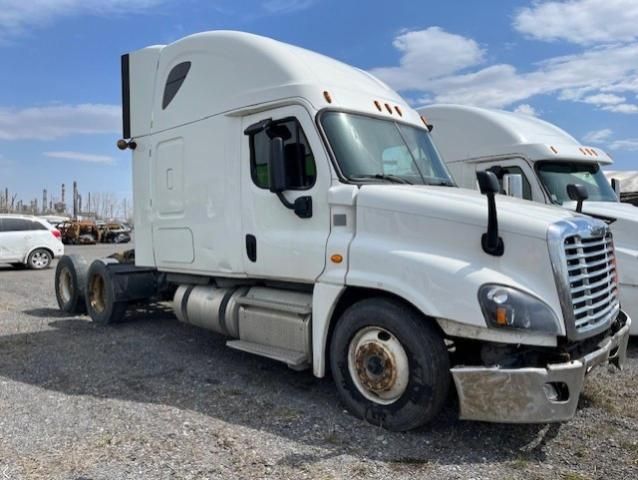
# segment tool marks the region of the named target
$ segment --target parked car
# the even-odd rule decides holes
[[[32,216],[8,214],[2,214],[0,218],[0,262],[10,264],[14,266],[27,266],[32,269],[43,269],[49,267],[53,258],[64,255],[64,246],[61,240],[61,233],[46,221]]]
[[[100,243],[126,243],[130,242],[131,238],[129,233],[130,229],[125,228],[122,224],[116,223],[107,223],[102,226],[98,226],[100,233]]]
[[[62,240],[64,244],[73,244],[92,245],[100,242],[100,230],[98,225],[93,220],[73,220],[61,223],[58,226],[62,234]]]

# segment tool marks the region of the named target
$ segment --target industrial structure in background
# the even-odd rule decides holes
[[[45,216],[56,216],[75,219],[91,219],[95,220],[120,218],[125,220],[129,219],[132,215],[127,198],[119,199],[112,193],[94,193],[88,192],[85,197],[80,192],[76,181],[72,182],[72,197],[68,206],[66,200],[66,185],[62,183],[57,198],[45,188],[42,192],[41,201],[37,197],[27,201],[18,198],[18,194],[11,192],[7,186],[0,191],[0,213],[15,213]]]

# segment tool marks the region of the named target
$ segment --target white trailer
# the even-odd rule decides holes
[[[477,171],[492,170],[502,181],[508,175],[521,175],[523,184],[522,195],[524,199],[576,210],[579,204],[568,196],[568,185],[579,184],[585,187],[588,198],[582,204],[582,212],[609,222],[614,236],[620,279],[620,303],[629,316],[638,316],[638,209],[633,205],[621,202],[601,169],[612,164],[612,160],[602,149],[583,145],[565,131],[554,125],[535,117],[504,111],[457,105],[432,105],[419,110],[435,126],[432,136],[445,162],[459,185],[468,188],[476,188],[475,176]],[[638,335],[638,323],[631,330],[631,335]]]
[[[574,415],[586,372],[598,364],[624,363],[630,319],[618,306],[613,240],[605,223],[563,210],[493,195],[499,187],[493,174],[480,174],[483,193],[456,188],[431,141],[426,123],[400,96],[370,74],[309,51],[251,34],[219,31],[192,35],[167,46],[153,46],[122,56],[124,135],[118,146],[132,149],[136,236],[134,254],[96,261],[87,269],[80,258],[64,257],[55,276],[59,307],[73,312],[85,305],[93,321],[108,323],[121,319],[129,302],[172,297],[177,318],[229,336],[227,346],[282,361],[295,369],[309,368],[320,378],[330,369],[343,402],[358,417],[393,430],[412,429],[432,419],[444,404],[453,378],[463,418],[502,422],[541,422],[566,420]],[[577,280],[595,273],[608,283],[601,289],[582,288]],[[583,298],[596,297],[596,308],[583,307]]]

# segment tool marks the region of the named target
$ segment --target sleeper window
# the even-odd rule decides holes
[[[264,130],[251,136],[250,143],[251,176],[257,186],[265,189],[269,188],[269,177],[268,162],[272,138],[281,137],[284,142],[284,156],[290,189],[297,190],[304,190],[313,186],[316,178],[316,168],[313,154],[307,139],[298,121],[292,117],[274,123]]]
[[[191,62],[183,62],[172,68],[167,78],[163,96],[162,109],[166,109],[176,95],[183,83],[191,67]]]

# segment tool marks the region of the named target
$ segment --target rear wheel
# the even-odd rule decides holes
[[[27,262],[29,268],[38,270],[47,268],[50,266],[52,259],[52,255],[48,250],[44,249],[37,249],[30,253]]]
[[[90,265],[87,277],[86,296],[86,309],[91,318],[94,322],[106,324],[116,323],[122,320],[126,312],[128,302],[116,301],[112,273],[103,261],[97,260]]]
[[[56,268],[55,277],[55,287],[56,299],[61,310],[68,313],[76,314],[86,312],[85,297],[86,280],[88,268],[88,264],[82,256],[76,255],[65,255],[60,259]]]
[[[391,299],[374,298],[361,301],[348,308],[339,320],[332,337],[330,348],[331,369],[337,388],[344,403],[353,414],[373,424],[382,426],[390,430],[403,431],[416,428],[433,419],[440,411],[447,396],[450,384],[449,357],[442,336],[423,316],[407,305]]]

